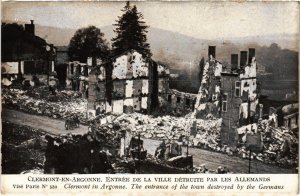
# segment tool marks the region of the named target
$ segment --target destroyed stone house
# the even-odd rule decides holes
[[[138,52],[134,50],[130,50],[120,55],[116,56],[105,62],[97,61],[93,59],[89,59],[87,64],[76,62],[70,62],[67,68],[67,87],[70,89],[79,91],[85,94],[88,101],[87,113],[89,118],[95,117],[97,115],[105,113],[109,113],[120,114],[125,113],[140,112],[150,114],[158,105],[160,96],[166,97],[169,88],[168,81],[169,70],[166,67],[159,65],[151,59],[146,59]]]
[[[48,43],[43,39],[35,35],[35,27],[34,22],[32,19],[30,24],[25,24],[25,28],[22,27],[16,24],[3,24],[2,31],[2,54],[1,71],[2,77],[10,81],[14,80],[18,74],[22,74],[23,77],[27,80],[31,80],[33,75],[35,75],[42,81],[47,81],[49,76],[54,69],[54,64],[56,53],[56,49],[53,45]]]
[[[165,94],[161,94],[160,99],[160,107],[166,112],[170,114],[174,114],[177,116],[182,116],[194,111],[194,107],[197,95],[198,94],[187,93],[179,91],[175,89],[169,89]]]
[[[200,64],[200,74],[202,77],[200,78],[201,82],[195,105],[195,113],[197,118],[207,118],[212,115],[216,117],[220,117],[221,113],[220,109],[221,93],[220,89],[221,87],[221,73],[224,69],[223,65],[215,59],[215,46],[209,46],[209,60]]]
[[[162,65],[158,65],[157,69],[158,71],[158,97],[159,101],[158,105],[159,107],[157,108],[160,114],[172,114],[178,116],[184,116],[189,113],[193,111],[196,99],[197,94],[188,93],[179,91],[175,89],[171,89],[169,86],[170,81],[169,79],[173,76],[174,78],[178,77],[178,74],[171,74],[169,70],[170,69],[164,69],[166,68]]]
[[[202,67],[202,80],[195,106],[195,113],[197,118],[222,117],[221,136],[221,140],[222,144],[226,144],[231,146],[235,146],[242,142],[244,134],[249,131],[257,132],[257,123],[262,113],[262,105],[259,104],[259,93],[256,76],[256,70],[255,49],[251,48],[249,50],[249,56],[247,51],[241,51],[240,56],[240,62],[238,65],[238,54],[231,54],[231,70],[225,68],[220,62],[216,60],[215,51],[215,46],[209,46],[209,59]]]
[[[66,89],[69,90],[77,91],[81,92],[84,98],[88,98],[88,94],[89,72],[91,71],[92,65],[93,64],[81,63],[78,61],[68,62],[65,72],[66,70]]]
[[[290,104],[283,107],[282,107],[281,111],[283,115],[283,126],[291,130],[298,130],[299,124],[298,125],[299,115],[299,104],[297,103],[293,103],[295,104]]]

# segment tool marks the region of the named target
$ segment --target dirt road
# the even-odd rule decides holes
[[[78,134],[83,134],[87,132],[89,127],[81,125],[80,126],[79,128],[75,128],[72,130],[65,130],[65,122],[61,120],[54,119],[43,116],[40,116],[29,114],[22,112],[14,110],[2,108],[2,119],[17,124],[29,126],[38,129],[42,129],[45,131],[55,135],[71,133]]]
[[[201,149],[191,148],[190,147],[189,152],[194,157],[193,161],[195,165],[199,165],[203,163],[205,163],[207,168],[210,169],[215,169],[219,166],[225,166],[231,171],[235,173],[248,173],[249,167],[249,160],[238,157],[230,156],[226,154],[216,153],[218,152],[213,152]],[[290,169],[281,168],[276,166],[265,164],[257,160],[251,160],[251,165],[250,172],[253,173],[260,174],[267,173],[271,174],[286,173],[296,173],[294,170]]]
[[[64,121],[53,119],[46,117],[33,115],[18,111],[7,109],[3,109],[2,114],[3,119],[17,124],[26,125],[35,128],[42,129],[50,133],[55,134],[62,134],[71,133],[82,134],[88,132],[88,127],[82,125],[78,128],[73,130],[65,130],[64,125]],[[248,173],[249,161],[241,158],[215,152],[194,148],[189,148],[189,154],[193,155],[194,159],[193,160],[195,166],[199,166],[202,164],[206,164],[206,167],[210,170],[215,170],[219,166],[226,166],[231,171],[235,173]],[[271,165],[265,164],[254,159],[251,164],[251,173],[295,173],[295,171],[291,169],[286,169]],[[161,141],[148,139],[144,139],[144,147],[150,154],[154,154],[155,150]],[[183,149],[184,153],[187,149]]]
[[[200,166],[201,164],[205,164],[207,169],[212,170],[216,170],[220,166],[225,166],[231,171],[235,173],[248,173],[249,169],[249,160],[240,158],[241,157],[230,156],[226,154],[205,150],[197,148],[189,148],[189,154],[193,155],[193,160],[194,166]],[[258,174],[267,173],[274,174],[283,173],[295,173],[295,170],[282,168],[272,165],[265,164],[257,160],[252,160],[250,165],[251,167],[249,172]],[[149,139],[144,139],[144,147],[150,154],[154,155],[155,149],[160,145],[161,141]],[[186,153],[186,148],[183,148],[183,153]]]

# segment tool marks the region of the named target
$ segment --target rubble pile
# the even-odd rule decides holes
[[[196,119],[196,128],[193,132],[193,121],[189,118],[168,116],[158,117],[154,117],[136,113],[124,114],[115,118],[114,123],[122,130],[129,131],[134,135],[139,133],[142,138],[163,140],[164,139],[172,139],[177,140],[186,135],[190,134],[187,140],[183,140],[183,144],[188,145],[191,147],[197,147],[237,156],[244,158],[249,158],[249,151],[246,150],[246,144],[242,143],[235,149],[225,145],[221,145],[220,140],[220,130],[222,119],[216,119],[208,120]],[[297,164],[298,140],[294,133],[283,128],[274,128],[270,126],[270,120],[264,120],[257,125],[261,131],[264,146],[262,151],[259,153],[252,152],[251,157],[260,161],[271,164],[278,165],[285,167],[293,167]],[[99,127],[106,126],[108,132],[114,131],[107,125],[102,125]],[[191,134],[187,132],[191,130]]]
[[[261,127],[264,147],[263,153],[256,156],[264,162],[272,164],[277,164],[281,166],[293,166],[293,167],[298,165],[298,137],[293,132],[282,127],[274,128],[270,126],[271,122],[270,120],[265,120],[260,123]]]
[[[25,94],[32,98],[37,99],[41,99],[49,101],[53,101],[68,102],[81,97],[81,93],[76,91],[65,90],[61,91],[55,91],[55,95],[54,95],[50,92],[49,87],[45,86],[36,87],[28,89]]]
[[[117,123],[122,127],[127,128],[125,129],[135,134],[140,133],[141,137],[149,139],[173,139],[178,140],[181,136],[185,136],[189,135],[190,130],[193,123],[193,120],[189,118],[168,116],[169,115],[158,117],[154,117],[137,113],[130,114],[123,114],[116,118],[115,121]],[[218,134],[220,128],[220,124],[221,120],[220,119],[216,120],[207,120],[197,119],[197,130],[202,131],[206,130],[206,134],[203,134],[197,137],[195,141],[199,142],[203,142],[206,140],[210,141],[211,135]]]
[[[272,125],[272,119],[267,120],[263,120],[256,124],[252,124],[255,129],[248,129],[243,135],[243,143],[241,143],[237,149],[233,150],[230,148],[225,146],[225,148],[223,147],[222,151],[228,154],[236,154],[242,158],[249,159],[250,151],[246,149],[246,142],[245,144],[247,134],[261,134],[262,142],[263,145],[261,151],[251,152],[251,159],[256,159],[265,163],[276,165],[289,168],[290,167],[295,168],[298,164],[298,137],[290,130],[284,129],[286,128],[280,127],[274,128]]]
[[[124,132],[129,132],[133,135],[140,134],[141,138],[161,140],[182,140],[183,144],[193,147],[197,147],[207,149],[232,155],[236,155],[245,158],[249,158],[249,151],[246,150],[246,143],[241,143],[236,149],[220,144],[220,131],[222,119],[213,118],[204,120],[202,119],[194,119],[188,115],[185,117],[163,116],[155,117],[138,113],[133,113],[129,114],[99,116],[91,126],[90,131],[93,136],[97,140],[101,141],[112,147],[111,149],[117,149],[120,145],[120,138]],[[45,89],[42,88],[31,92],[15,89],[2,89],[2,101],[3,105],[8,106],[30,113],[43,115],[55,118],[60,118],[64,119],[73,114],[77,114],[81,122],[86,122],[86,100],[78,98],[74,98],[73,92],[64,91],[58,92],[59,101],[55,102],[48,101],[42,93]],[[270,120],[262,120],[255,127],[255,132],[260,132],[263,140],[263,147],[261,153],[252,153],[250,157],[266,163],[274,164],[286,167],[294,167],[297,163],[298,153],[298,137],[290,130],[286,130],[283,128],[273,128]],[[31,144],[36,142],[32,137],[25,146]],[[238,129],[238,131],[247,133],[247,131]],[[22,132],[20,132],[17,137],[22,137]]]
[[[195,135],[191,137],[192,142],[192,146],[199,147],[207,149],[207,148],[210,149],[218,151],[220,151],[220,131],[221,127],[222,119],[210,120],[198,120],[197,118],[197,131]]]
[[[55,103],[48,100],[40,93],[32,91],[30,92],[17,89],[2,89],[2,104],[25,112],[35,114],[48,116],[53,118],[66,119],[70,114],[75,114],[79,117],[80,121],[84,122],[86,115],[86,108],[87,104],[86,100],[79,98],[73,98],[76,97],[73,92],[63,91],[59,92],[58,99]],[[28,94],[32,95],[33,97],[29,96]]]

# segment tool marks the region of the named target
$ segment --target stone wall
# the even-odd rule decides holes
[[[238,74],[224,74],[226,73],[222,74],[221,85],[222,92],[223,92],[221,96],[221,113],[222,119],[221,136],[221,140],[222,144],[226,144],[234,146],[237,144],[238,136],[236,130],[239,126],[239,111],[242,100],[239,96],[235,96],[234,92],[235,84],[236,81],[239,81],[239,77]]]
[[[90,83],[92,86],[96,86],[95,81],[98,85],[102,79],[103,83],[104,84],[111,82],[112,88],[112,97],[111,101],[110,108],[104,107],[104,111],[108,112],[107,109],[110,109],[112,113],[117,113],[115,114],[138,112],[149,113],[151,105],[151,100],[153,97],[153,89],[156,82],[153,82],[154,68],[158,68],[153,66],[155,62],[151,61],[147,61],[143,59],[141,54],[133,50],[131,50],[113,59],[111,64],[112,68],[111,75],[111,81],[106,81],[109,76],[104,69],[102,72],[100,66],[100,72],[95,72],[88,77],[91,78]],[[89,102],[90,104],[97,102],[97,92],[92,92],[92,97]],[[103,97],[101,99],[105,98],[109,92],[105,92],[105,87],[108,87],[104,85],[104,91],[99,92]],[[98,106],[99,111],[103,111],[102,106]],[[95,91],[93,88],[88,91]]]

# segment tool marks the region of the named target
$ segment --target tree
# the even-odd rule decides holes
[[[148,27],[143,20],[143,15],[139,12],[137,10],[136,6],[131,7],[128,1],[125,6],[122,10],[125,13],[116,21],[118,23],[113,25],[117,27],[114,31],[117,34],[115,38],[112,39],[113,55],[117,55],[127,51],[133,49],[141,53],[145,58],[149,58],[152,56],[149,43],[147,43],[147,37],[146,35]]]
[[[101,29],[94,27],[96,26],[88,26],[90,27],[78,29],[71,39],[69,44],[68,55],[71,61],[72,60],[76,60],[82,62],[86,62],[88,57],[98,57],[102,59],[103,60],[107,59],[109,55],[109,47],[107,42],[104,38],[104,34],[99,30]]]

